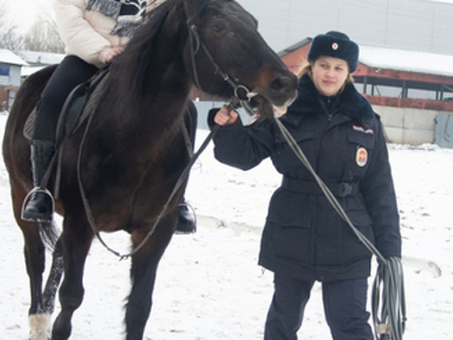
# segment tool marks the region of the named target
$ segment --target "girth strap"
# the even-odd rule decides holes
[[[304,193],[314,195],[324,195],[318,183],[314,181],[309,181],[290,178],[285,176],[283,179],[281,187],[286,190]],[[338,183],[325,183],[335,197],[343,197],[352,196],[356,195],[359,191],[359,183],[357,182],[347,183],[349,182],[342,182]]]

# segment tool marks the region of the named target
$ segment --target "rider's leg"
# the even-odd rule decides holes
[[[97,72],[97,67],[87,63],[79,58],[74,56],[67,56],[57,68],[51,77],[42,93],[37,109],[34,130],[31,145],[31,157],[33,177],[34,192],[30,200],[22,212],[22,218],[26,220],[37,221],[50,221],[52,218],[52,203],[53,199],[49,191],[44,190],[47,183],[42,184],[43,177],[51,161],[54,154],[54,149],[56,129],[59,115],[65,101],[70,92],[79,84],[87,80]],[[35,191],[39,188],[43,190]]]

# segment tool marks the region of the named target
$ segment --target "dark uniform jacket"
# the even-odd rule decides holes
[[[245,170],[253,167],[269,156],[275,167],[283,176],[282,185],[272,196],[262,237],[259,264],[274,272],[298,279],[328,281],[367,278],[370,273],[370,253],[334,209],[322,193],[312,175],[295,156],[275,124],[268,120],[261,119],[244,128],[240,120],[230,126],[221,127],[214,139],[215,157],[221,162]],[[353,223],[368,239],[372,241],[385,258],[401,255],[401,241],[396,200],[385,141],[380,121],[365,98],[357,92],[353,84],[348,84],[342,93],[333,98],[323,98],[319,95],[310,78],[305,75],[300,80],[297,99],[280,119],[302,149],[315,171],[335,195]]]

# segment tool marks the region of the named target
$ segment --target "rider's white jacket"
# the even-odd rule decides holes
[[[89,63],[101,68],[106,65],[106,58],[111,49],[116,47],[123,46],[129,41],[132,30],[128,28],[137,26],[143,17],[144,12],[150,10],[156,6],[155,2],[147,7],[147,0],[54,0],[54,4],[56,21],[59,33],[66,46],[66,53],[70,55],[75,55]]]

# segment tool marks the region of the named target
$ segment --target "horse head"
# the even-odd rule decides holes
[[[183,0],[186,14],[189,38],[184,55],[186,66],[196,86],[205,92],[225,100],[237,97],[243,102],[248,102],[250,107],[267,117],[273,117],[273,106],[288,106],[297,97],[297,77],[289,71],[275,52],[271,49],[258,32],[258,23],[256,19],[236,2],[232,0]]]

